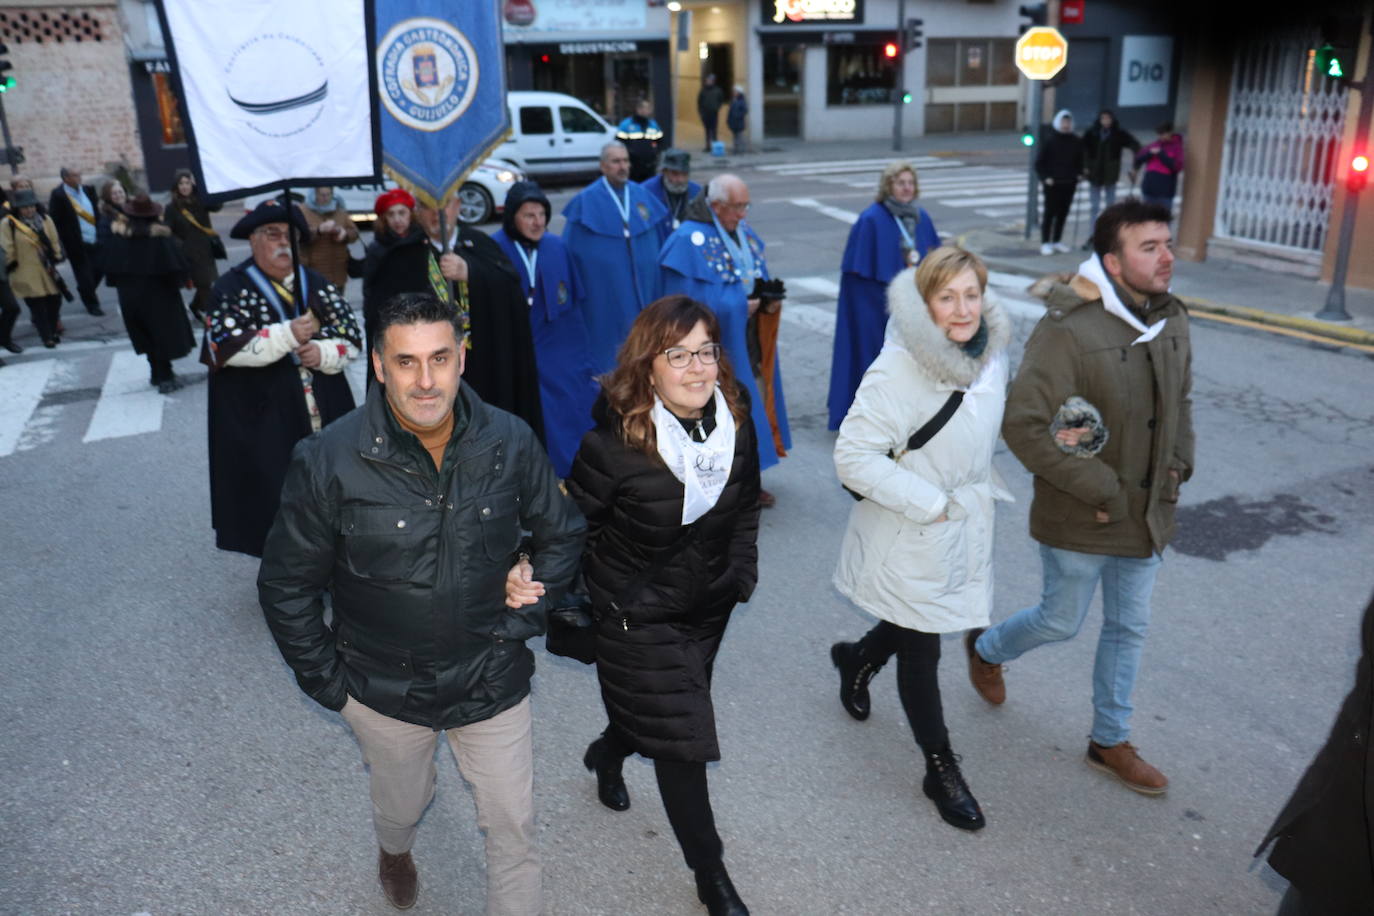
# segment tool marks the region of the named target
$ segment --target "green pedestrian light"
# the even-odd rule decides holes
[[[0,80],[0,93],[4,93],[15,87],[17,83],[16,79],[10,75]]]
[[[913,100],[913,94],[909,91],[905,91],[902,96],[902,104],[910,104]]]
[[[1342,79],[1346,76],[1341,53],[1328,42],[1317,49],[1315,56],[1315,69],[1325,77],[1333,79]]]
[[[1028,129],[1023,131],[1020,139],[1023,146],[1028,147],[1033,147],[1035,143],[1035,139],[1033,133]]]

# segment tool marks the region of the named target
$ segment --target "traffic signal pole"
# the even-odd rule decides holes
[[[1038,145],[1042,141],[1041,128],[1043,98],[1043,86],[1039,80],[1028,80],[1031,94],[1029,118],[1031,131],[1035,141],[1028,147],[1028,186],[1024,238],[1030,239],[1037,220],[1039,183],[1035,167]]]
[[[901,151],[903,147],[902,125],[905,90],[905,72],[907,63],[908,39],[906,19],[906,0],[898,0],[897,10],[898,36],[897,42],[899,50],[894,105],[893,151]]]
[[[0,92],[0,128],[3,132],[3,137],[6,157],[13,176],[19,173],[18,166],[10,152],[14,148],[7,119],[4,108],[3,99],[3,94]]]
[[[1320,319],[1334,321],[1351,321],[1351,316],[1345,308],[1345,286],[1356,221],[1360,192],[1356,190],[1349,190],[1345,197],[1336,261],[1331,284],[1324,308],[1315,315]],[[1356,141],[1368,156],[1371,152],[1364,145],[1368,143],[1372,117],[1374,113],[1374,60],[1367,60],[1363,80],[1357,88],[1361,96],[1360,105],[1355,132]],[[1374,36],[1374,20],[1371,20],[1371,35]]]

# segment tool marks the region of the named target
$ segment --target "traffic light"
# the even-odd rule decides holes
[[[1020,138],[1022,145],[1029,148],[1035,146],[1035,136],[1032,130],[1029,126],[1024,126]]]
[[[6,72],[11,70],[13,65],[7,58],[9,50],[6,44],[0,42],[0,93],[4,93],[15,86],[16,82],[15,78]]]
[[[913,96],[912,92],[908,91],[904,91],[901,100],[903,104],[910,104],[913,100]]]
[[[1331,16],[1322,21],[1320,33],[1321,44],[1313,53],[1313,68],[1322,78],[1343,84],[1351,83],[1350,72],[1355,59],[1355,51],[1360,39],[1361,20],[1357,18]]]
[[[1047,24],[1048,10],[1045,2],[1020,5],[1018,12],[1019,16],[1025,17],[1028,21],[1019,26],[1018,33],[1023,34],[1030,28],[1036,26],[1043,26]]]
[[[889,59],[893,59],[897,57],[899,53],[898,45],[894,42],[888,42],[884,45],[883,52],[885,57]]]
[[[1327,43],[1317,50],[1315,58],[1315,67],[1320,74],[1329,78],[1340,79],[1345,76],[1345,66],[1342,61],[1339,53],[1331,44]]]
[[[906,46],[908,51],[914,50],[922,46],[923,30],[923,19],[917,18],[909,18],[906,22]]]
[[[1370,162],[1369,156],[1362,154],[1357,154],[1352,158],[1346,184],[1347,191],[1351,193],[1357,193],[1367,187]]]

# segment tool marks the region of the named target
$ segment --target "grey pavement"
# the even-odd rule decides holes
[[[782,331],[782,360],[795,440],[792,455],[764,475],[779,504],[762,517],[760,589],[727,632],[713,686],[724,760],[709,773],[728,866],[755,914],[1023,913],[1226,914],[1272,913],[1284,884],[1250,855],[1324,736],[1353,677],[1359,613],[1374,586],[1374,407],[1374,362],[1357,352],[1227,325],[1194,322],[1197,474],[1184,490],[1179,534],[1159,578],[1132,739],[1173,781],[1164,799],[1141,798],[1083,764],[1097,610],[1076,640],[1035,651],[1008,666],[1009,702],[990,709],[969,688],[958,640],[946,639],[941,682],[953,743],[990,826],[974,835],[945,826],[920,791],[921,763],[887,670],[875,680],[873,718],[855,723],[839,707],[828,644],[858,636],[872,623],[829,586],[851,500],[835,482],[824,410],[834,304],[816,278],[836,278],[846,227],[834,217],[790,201],[823,188],[745,169],[754,193],[751,221],[769,244],[770,267],[794,289]],[[256,604],[253,560],[214,551],[207,500],[204,383],[168,396],[156,432],[82,442],[111,357],[125,346],[109,296],[110,319],[69,314],[69,336],[88,342],[19,357],[60,363],[15,452],[0,457],[0,571],[8,638],[0,642],[0,688],[10,715],[0,746],[6,777],[0,796],[0,914],[320,914],[392,912],[378,892],[365,773],[346,727],[299,692],[272,644]],[[628,761],[629,812],[602,808],[580,756],[604,720],[591,669],[547,655],[535,640],[536,795],[548,914],[689,914],[702,912],[658,801],[650,764]],[[481,844],[470,799],[446,750],[439,751],[439,795],[419,828],[420,914],[480,914],[484,900]],[[1040,578],[1036,545],[1026,535],[1031,480],[1004,448],[995,459],[1019,501],[998,507],[995,620],[1037,600]],[[999,290],[1017,319],[1016,358],[1038,308],[1002,276]],[[177,369],[195,380],[201,371],[190,356]]]

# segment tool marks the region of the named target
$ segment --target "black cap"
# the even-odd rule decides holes
[[[309,226],[299,207],[293,204],[289,214],[283,209],[279,200],[274,198],[262,202],[253,210],[244,216],[231,230],[230,237],[234,239],[248,239],[255,229],[273,223],[291,223],[301,234],[302,238],[308,238],[310,233]]]
[[[661,161],[661,168],[690,173],[690,162],[691,156],[689,152],[681,149],[672,148],[664,152]]]

